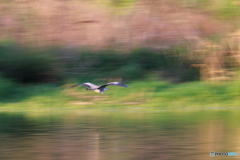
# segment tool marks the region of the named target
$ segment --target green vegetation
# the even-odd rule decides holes
[[[0,105],[2,111],[14,111],[35,112],[39,114],[53,111],[62,112],[70,112],[74,110],[74,112],[85,113],[98,111],[103,112],[111,110],[126,112],[145,111],[183,111],[199,109],[227,109],[238,106],[240,102],[239,98],[240,90],[239,83],[238,81],[226,82],[191,82],[179,84],[172,84],[167,82],[151,80],[135,81],[127,84],[131,87],[127,88],[123,88],[114,86],[109,87],[110,89],[104,94],[98,94],[92,91],[86,91],[84,87],[74,88],[70,88],[71,83],[63,86],[45,85],[20,86],[5,80],[1,77],[1,85],[6,87],[1,87],[1,93],[7,98],[2,98]],[[94,82],[97,84],[102,84],[99,82]],[[15,90],[11,89],[15,86]]]
[[[174,47],[170,50],[162,50],[140,49],[122,53],[116,51],[110,50],[95,51],[91,50],[70,50],[66,51],[56,48],[42,50],[30,49],[15,46],[13,45],[0,45],[0,66],[2,75],[0,78],[0,102],[1,110],[18,110],[34,112],[57,110],[80,110],[86,112],[90,111],[119,110],[125,111],[148,110],[182,110],[198,108],[204,109],[208,107],[213,108],[224,107],[226,108],[239,106],[239,81],[205,82],[201,82],[193,81],[199,78],[199,70],[190,66],[197,62],[184,47]],[[84,87],[74,88],[70,88],[71,84],[89,81],[97,84],[101,84],[111,80],[122,80],[131,88],[124,88],[113,86],[104,94],[98,94],[94,92],[85,90]],[[182,83],[171,83],[163,80],[169,80]]]
[[[118,51],[110,50],[94,51],[89,49],[81,50],[69,50],[65,51],[59,48],[40,50],[20,47],[13,44],[0,45],[0,70],[3,76],[9,78],[13,81],[20,83],[30,84],[33,83],[42,83],[46,82],[51,83],[61,83],[67,79],[72,78],[76,78],[87,80],[115,77],[120,77],[129,80],[133,80],[145,78],[150,73],[163,70],[167,77],[171,77],[180,81],[189,81],[198,79],[199,75],[198,70],[190,67],[193,62],[190,61],[187,56],[183,56],[184,50],[177,48],[166,50],[160,50],[156,51],[149,49],[138,49],[124,53]]]
[[[225,32],[225,36],[218,32],[212,32],[215,23],[204,23],[210,21],[209,17],[214,19],[218,16],[226,21],[239,18],[240,2],[233,0],[223,0],[217,1],[197,0],[193,1],[187,0],[176,1],[172,0],[168,2],[160,1],[153,1],[121,0],[92,0],[93,4],[89,3],[80,3],[79,1],[63,2],[60,7],[52,11],[46,12],[43,7],[39,8],[37,3],[31,4],[35,7],[25,6],[14,12],[6,12],[15,10],[14,5],[7,2],[4,16],[0,20],[2,24],[3,36],[0,46],[0,97],[1,109],[17,109],[32,110],[58,108],[86,108],[90,106],[96,110],[115,108],[120,106],[124,109],[138,109],[140,105],[144,110],[159,109],[177,109],[200,107],[232,107],[237,106],[239,93],[238,82],[240,64],[238,31],[228,34],[231,29]],[[71,84],[89,81],[98,84],[115,80],[129,84],[129,89],[114,87],[103,95],[81,89],[69,88]],[[134,6],[128,16],[113,16],[109,13],[105,14],[106,8],[96,7],[95,2],[104,4],[113,7],[112,12],[124,10],[123,7]],[[99,9],[99,17],[90,15],[95,18],[85,19],[84,14],[79,12],[78,6],[85,8],[92,14],[92,10]],[[193,19],[188,19],[185,24],[179,13],[184,13],[185,8],[188,14],[198,17],[192,25],[188,25]],[[83,42],[74,44],[73,46],[81,46],[85,45],[96,46],[95,50],[86,48],[66,47],[73,45],[66,42]],[[100,35],[103,28],[98,28],[98,24],[113,26],[120,24],[120,28],[108,28]],[[96,29],[80,29],[83,25],[87,28],[96,24]],[[146,47],[133,49],[136,43]],[[7,15],[11,13],[17,13],[16,18]],[[195,14],[194,11],[204,11],[204,14]],[[13,43],[3,41],[7,39],[14,39]],[[45,6],[54,6],[55,0]],[[164,32],[158,31],[153,28],[162,28]],[[170,17],[175,17],[180,18],[178,22]],[[187,30],[181,37],[178,33]],[[66,17],[66,19],[55,17],[60,13],[60,17]],[[62,24],[70,24],[74,26],[62,26]],[[199,79],[212,82],[199,82]],[[128,21],[133,21],[133,23],[128,26]],[[172,41],[174,38],[183,40]],[[114,35],[124,35],[118,38]],[[143,16],[143,20],[136,18]],[[143,36],[138,37],[145,30]],[[169,18],[166,22],[164,16]],[[99,39],[95,37],[98,32]],[[127,49],[121,50],[125,45]],[[146,10],[145,14],[140,10]],[[75,19],[67,19],[71,16]],[[63,8],[67,12],[62,12]],[[115,49],[105,49],[109,47]],[[156,21],[160,23],[155,25]],[[192,28],[188,26],[197,26]],[[133,17],[129,19],[125,17]]]
[[[217,0],[219,1],[211,0],[197,0],[193,1],[189,0],[182,0],[177,2],[178,3],[183,6],[189,7],[193,7],[201,10],[211,12],[217,17],[223,19],[234,19],[239,17],[240,15],[240,5],[239,1],[235,0]],[[176,3],[175,1],[174,3]]]
[[[132,5],[136,3],[137,0],[98,0],[98,2],[100,2],[102,4],[107,4],[108,6],[115,7],[127,7]]]
[[[56,68],[57,70],[56,62],[51,54],[42,53],[41,51],[37,51],[30,49],[25,49],[21,47],[17,46],[13,44],[9,44],[7,45],[1,45],[0,48],[0,69],[3,75],[7,77],[11,78],[15,81],[23,83],[27,83],[42,82],[52,81],[60,78],[60,75],[57,73]]]

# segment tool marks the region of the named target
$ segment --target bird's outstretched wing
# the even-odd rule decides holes
[[[91,83],[83,83],[81,84],[77,84],[70,87],[84,86],[88,87],[92,89],[94,89],[100,87]]]
[[[109,85],[117,85],[123,87],[128,87],[128,86],[122,83],[118,82],[112,82],[105,84],[99,87],[105,87]]]

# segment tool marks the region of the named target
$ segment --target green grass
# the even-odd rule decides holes
[[[177,84],[172,84],[161,81],[150,81],[146,80],[142,81],[137,81],[129,83],[129,88],[124,88],[116,86],[110,86],[108,91],[104,94],[99,94],[92,91],[87,91],[84,87],[74,88],[68,88],[72,84],[67,84],[63,86],[46,85],[24,86],[16,86],[16,92],[11,93],[5,92],[9,94],[6,99],[0,101],[0,111],[18,112],[26,112],[45,113],[48,111],[53,113],[64,112],[73,112],[71,111],[82,113],[95,112],[102,113],[110,111],[136,112],[137,111],[141,112],[150,111],[179,111],[201,109],[206,110],[219,109],[223,108],[226,109],[239,106],[240,102],[239,96],[240,94],[240,82],[236,81],[226,82],[196,82]],[[12,88],[14,83],[8,86]],[[0,91],[1,92],[6,90],[6,88]]]
[[[235,19],[235,18],[239,19],[240,11],[240,5],[239,1],[235,0],[217,0],[219,1],[211,0],[194,0],[196,1],[188,0],[179,0],[181,1],[176,1],[173,3],[177,3],[182,6],[194,8],[198,9],[202,11],[212,12],[218,18],[227,20],[230,19]]]

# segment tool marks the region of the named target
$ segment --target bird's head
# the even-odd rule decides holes
[[[89,88],[86,88],[86,90],[89,90]]]

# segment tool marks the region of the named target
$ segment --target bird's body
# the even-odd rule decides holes
[[[78,84],[71,86],[73,87],[80,86],[84,86],[89,87],[85,89],[88,90],[92,90],[98,93],[103,93],[107,90],[109,89],[105,87],[107,86],[110,85],[117,85],[123,87],[128,87],[128,86],[122,83],[118,82],[112,82],[104,84],[105,85],[98,86],[94,84],[88,82],[86,83]]]

